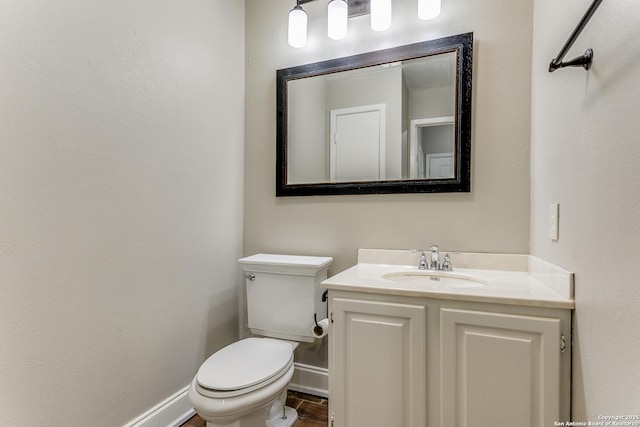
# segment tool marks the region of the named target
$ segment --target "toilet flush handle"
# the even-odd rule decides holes
[[[246,275],[245,273],[245,278],[249,279],[250,281],[254,281],[255,279],[256,278],[254,273],[247,273]]]

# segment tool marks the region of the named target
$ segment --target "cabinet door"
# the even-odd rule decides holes
[[[332,302],[333,320],[330,343],[329,374],[330,415],[334,427],[425,427],[426,405],[425,306],[350,299],[334,298]]]
[[[473,427],[490,427],[511,425],[537,427],[550,426],[560,419],[560,319],[447,309],[441,309],[441,322],[442,426]]]

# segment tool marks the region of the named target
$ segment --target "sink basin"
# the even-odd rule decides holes
[[[467,288],[478,288],[486,286],[486,282],[479,278],[463,274],[452,272],[421,270],[418,271],[402,272],[389,273],[382,276],[383,278],[392,281],[417,286],[426,286],[438,288],[454,288],[458,289]]]

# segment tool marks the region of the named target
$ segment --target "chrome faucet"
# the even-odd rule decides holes
[[[446,252],[441,265],[439,254],[439,247],[435,245],[432,245],[429,250],[431,251],[430,262],[427,261],[427,257],[424,250],[416,249],[411,249],[411,252],[420,252],[420,258],[418,266],[418,270],[428,270],[449,271],[453,271],[450,254]]]
[[[429,265],[429,269],[434,270],[440,270],[439,251],[439,250],[438,246],[434,245],[433,244],[430,248],[431,254],[431,260]]]
[[[419,270],[428,270],[449,271],[453,271],[450,255],[449,253],[445,253],[442,264],[440,262],[439,247],[435,245],[432,245],[429,250],[431,251],[430,261],[428,263],[427,257],[424,250],[416,249],[412,249],[411,252],[420,252],[420,257],[418,267]]]

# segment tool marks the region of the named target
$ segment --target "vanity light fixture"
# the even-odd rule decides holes
[[[441,9],[441,0],[418,0],[418,17],[423,20],[430,20],[435,18],[440,15]]]
[[[300,48],[306,46],[307,36],[307,14],[300,5],[300,1],[298,0],[295,7],[289,12],[288,25],[288,43],[293,47]]]
[[[370,0],[371,28],[375,31],[383,31],[388,29],[391,25],[391,0]]]
[[[371,14],[371,28],[376,31],[383,31],[391,27],[391,0],[329,0],[327,8],[327,31],[328,37],[334,40],[341,40],[347,36],[348,18],[367,14]],[[288,41],[292,47],[305,47],[307,38],[307,15],[300,5],[316,0],[296,0],[296,6],[289,12]],[[441,6],[441,0],[418,0],[418,18],[425,20],[433,19],[440,14]]]
[[[328,4],[328,24],[327,31],[328,37],[334,40],[340,40],[345,38],[347,34],[348,8],[347,0],[331,0]]]

